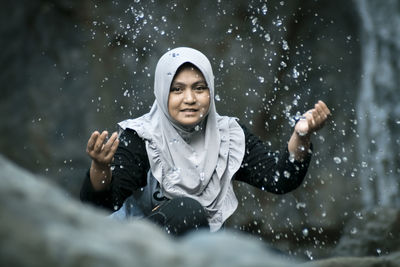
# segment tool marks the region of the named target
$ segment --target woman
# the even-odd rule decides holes
[[[306,173],[311,156],[310,135],[322,127],[330,112],[321,100],[297,122],[287,147],[282,153],[276,154],[270,152],[259,139],[238,123],[236,118],[221,116],[216,112],[214,100],[214,78],[210,62],[201,52],[190,48],[181,47],[171,50],[161,57],[156,67],[154,90],[156,99],[150,112],[141,117],[120,122],[120,134],[113,133],[107,142],[107,132],[94,132],[88,141],[87,152],[92,159],[91,167],[84,182],[81,192],[81,199],[115,211],[113,217],[144,217],[163,226],[170,233],[180,235],[191,229],[206,227],[213,232],[219,230],[226,220],[237,208],[238,202],[232,187],[232,180],[242,181],[273,193],[282,194],[295,189],[300,185]]]

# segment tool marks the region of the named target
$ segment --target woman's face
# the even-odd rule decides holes
[[[178,72],[171,84],[168,102],[168,109],[170,116],[183,126],[192,126],[198,124],[203,118],[208,111],[210,103],[210,92],[204,77],[198,69],[191,67],[185,67]]]

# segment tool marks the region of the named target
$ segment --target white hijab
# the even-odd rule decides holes
[[[154,93],[156,98],[150,112],[136,119],[131,119],[120,122],[119,126],[123,129],[129,128],[135,130],[145,141],[152,174],[159,183],[163,194],[168,198],[181,197],[189,197],[198,201],[206,210],[211,231],[217,231],[228,217],[236,210],[238,202],[232,188],[232,177],[240,167],[244,156],[245,148],[245,137],[242,129],[234,118],[217,115],[214,100],[214,78],[210,62],[202,53],[191,48],[181,47],[165,53],[158,62],[155,73]],[[178,124],[171,117],[168,111],[168,98],[171,84],[178,68],[185,63],[190,63],[194,65],[202,72],[210,91],[210,106],[207,115],[200,124],[189,129]]]

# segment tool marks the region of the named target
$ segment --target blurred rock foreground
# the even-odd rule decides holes
[[[106,266],[188,266],[297,266],[400,266],[400,252],[380,257],[348,258],[336,258],[302,263],[268,250],[262,242],[246,235],[228,231],[215,234],[201,232],[190,234],[179,240],[172,239],[154,225],[141,221],[122,223],[105,218],[106,214],[67,197],[65,192],[53,184],[18,167],[0,155],[0,229],[0,266],[55,266],[75,267]]]

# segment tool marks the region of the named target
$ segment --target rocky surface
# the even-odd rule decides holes
[[[400,267],[400,253],[398,252],[393,254],[387,255],[383,257],[340,257],[310,262],[304,264],[300,264],[299,266],[306,267]]]
[[[376,207],[376,208],[362,212],[347,224],[345,228],[338,245],[335,249],[333,254],[339,256],[377,256],[386,255],[392,252],[400,251],[400,210],[392,207]]]
[[[272,266],[286,266],[291,262],[269,252],[261,242],[239,234],[223,233],[216,235],[201,233],[190,235],[181,240],[174,240],[155,226],[142,221],[122,223],[106,218],[106,214],[92,208],[83,205],[71,199],[61,190],[42,179],[34,176],[0,157],[0,240],[0,266],[80,266],[84,267],[97,266],[204,266],[265,266],[266,261]]]
[[[155,226],[143,221],[128,222],[124,223],[108,219],[105,213],[69,198],[64,191],[44,180],[18,167],[0,155],[0,233],[0,266],[55,266],[73,267],[108,266],[188,266],[296,266],[362,266],[399,266],[400,254],[393,254],[383,257],[351,258],[338,258],[312,262],[300,263],[283,255],[271,251],[260,241],[246,235],[229,231],[213,234],[202,232],[193,233],[177,240],[170,237]]]

